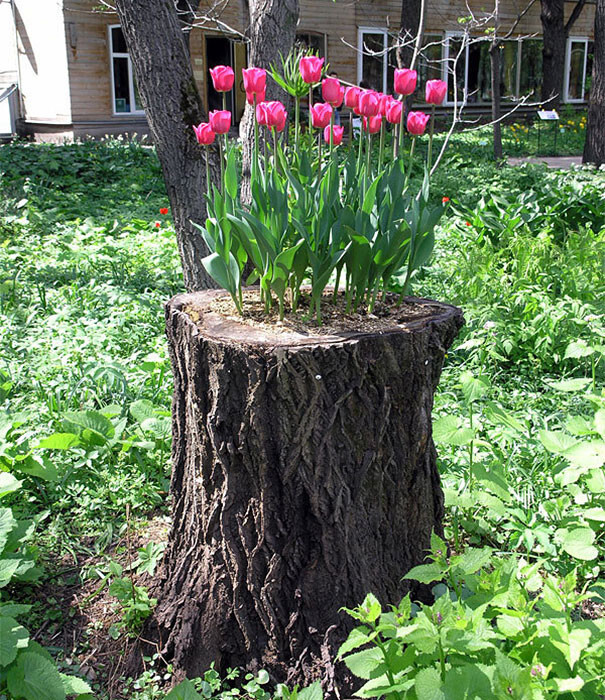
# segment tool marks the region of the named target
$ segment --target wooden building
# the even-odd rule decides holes
[[[57,139],[125,133],[146,133],[146,118],[137,94],[132,66],[116,14],[98,11],[98,0],[0,0],[13,6],[17,76],[20,98],[19,128],[22,133],[32,134],[41,139]],[[389,49],[397,35],[402,1],[396,0],[302,0],[297,39],[322,53],[341,80],[355,85],[363,79],[378,90],[391,90],[395,56]],[[239,77],[246,62],[246,18],[241,0],[221,0],[210,7],[208,0],[201,0],[200,13],[208,15],[191,32],[192,67],[207,110],[220,105],[209,81],[208,68],[218,64],[233,64]],[[505,100],[513,101],[533,90],[539,95],[542,44],[539,2],[534,2],[509,39],[502,42],[502,93]],[[454,77],[448,70],[449,60],[460,47],[461,16],[469,15],[465,0],[427,0],[423,59],[420,63],[421,78],[439,77],[449,80],[451,101]],[[574,25],[567,47],[564,101],[580,105],[586,101],[594,20],[594,3],[588,2]],[[490,102],[488,35],[484,29],[465,50],[456,75],[460,95],[466,91],[469,108],[475,111],[488,111]],[[501,24],[503,35],[527,5],[527,0],[501,0]],[[245,106],[240,79],[229,98],[236,120]],[[486,17],[490,4],[482,0],[469,0],[469,6],[478,18]],[[566,2],[568,16],[576,2]]]

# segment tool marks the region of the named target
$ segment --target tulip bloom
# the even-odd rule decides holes
[[[349,87],[345,89],[344,100],[345,106],[354,110],[358,109],[359,97],[361,93],[361,89],[357,87]]]
[[[428,104],[440,105],[444,100],[447,93],[447,82],[440,80],[431,80],[426,82],[425,95],[425,99]]]
[[[415,70],[405,69],[396,69],[394,72],[394,88],[396,92],[402,95],[410,95],[415,91],[417,83],[417,73]]]
[[[392,96],[382,93],[378,93],[379,107],[379,114],[384,117],[386,114],[386,108],[388,103]]]
[[[267,126],[266,103],[267,102],[257,103],[256,110],[256,119],[257,123],[261,126]]]
[[[209,70],[212,78],[214,89],[219,92],[229,92],[233,87],[235,74],[232,68],[224,65],[220,65]]]
[[[266,94],[265,90],[257,93],[248,91],[246,94],[246,99],[248,104],[253,105],[255,100],[257,104],[261,103],[265,101]]]
[[[372,134],[378,133],[380,131],[382,123],[382,115],[377,115],[369,117],[364,117],[363,121],[365,130],[369,133]]]
[[[329,77],[322,80],[322,94],[324,101],[334,106],[340,106],[342,102],[341,85],[339,79]]]
[[[304,82],[311,85],[320,81],[325,59],[312,55],[310,56],[301,57],[299,64],[299,69]]]
[[[265,115],[266,127],[273,128],[280,132],[284,129],[287,118],[287,112],[283,104],[278,101],[271,101],[269,102],[262,103],[263,110]]]
[[[336,146],[341,144],[343,137],[344,131],[344,127],[335,125],[332,129],[332,143]],[[323,134],[326,143],[330,143],[330,127],[329,125],[325,127]]]
[[[227,110],[214,110],[209,113],[209,122],[212,129],[216,134],[227,134],[231,126],[231,112]]]
[[[373,117],[379,114],[379,102],[377,93],[375,91],[365,90],[359,95],[358,111],[361,116],[368,117]]]
[[[388,102],[386,106],[385,115],[387,121],[392,124],[400,124],[403,106],[403,104],[401,101],[391,98]]]
[[[197,127],[193,126],[194,131],[198,142],[201,145],[209,145],[213,143],[215,139],[215,133],[212,128],[211,124],[206,122],[207,123],[200,123]]]
[[[159,210],[161,215],[167,215],[169,211],[168,208],[160,208],[160,210]]]
[[[332,116],[333,110],[332,106],[330,104],[322,103],[317,103],[311,108],[312,126],[316,128],[323,128],[329,125]]]
[[[428,122],[431,116],[421,112],[409,112],[407,120],[407,131],[414,136],[418,136],[424,134]]]
[[[266,88],[266,70],[258,68],[253,67],[242,70],[244,89],[246,93],[250,93],[257,96],[257,102],[258,100],[258,95],[262,94],[264,95]]]

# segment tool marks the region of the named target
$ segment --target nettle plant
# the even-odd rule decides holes
[[[432,163],[433,119],[423,112],[409,112],[406,119],[401,101],[389,95],[352,86],[345,88],[335,77],[325,77],[324,59],[298,51],[282,60],[281,72],[273,66],[273,79],[295,99],[295,121],[292,142],[287,144],[285,129],[289,115],[280,101],[265,101],[267,71],[254,67],[243,70],[244,88],[255,113],[254,149],[251,167],[251,204],[241,202],[236,150],[226,137],[231,125],[231,113],[225,109],[210,112],[209,121],[194,127],[198,142],[207,148],[218,138],[222,180],[219,187],[207,186],[207,222],[198,226],[212,254],[202,260],[205,269],[230,295],[239,312],[243,312],[242,287],[258,282],[267,314],[277,300],[280,320],[288,304],[294,313],[300,306],[303,284],[309,284],[308,315],[321,324],[321,303],[329,282],[334,283],[334,298],[342,288],[347,311],[363,309],[372,312],[379,294],[388,290],[395,278],[402,281],[402,296],[408,292],[413,273],[428,262],[434,246],[434,230],[447,206],[447,198],[435,204],[429,200]],[[345,128],[336,124],[336,110],[344,104],[360,117],[362,126],[356,149],[350,132],[348,150],[343,144]],[[429,143],[421,188],[412,186],[415,143],[424,134],[430,121]],[[401,97],[414,93],[417,83],[416,70],[395,70],[395,90]],[[224,94],[234,86],[233,69],[219,65],[211,71],[215,89]],[[434,106],[443,102],[447,85],[441,81],[429,81],[426,86],[426,101]],[[302,135],[300,125],[300,99],[308,93],[310,131]],[[321,85],[323,102],[313,103],[313,89]],[[259,129],[265,127],[271,134],[267,140],[259,138]],[[392,152],[386,153],[387,132],[392,142]]]

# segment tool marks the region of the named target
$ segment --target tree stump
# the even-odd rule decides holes
[[[445,354],[464,321],[459,308],[418,298],[429,315],[396,325],[386,332],[348,332],[330,336],[272,333],[218,316],[208,305],[220,292],[210,291],[176,296],[166,306],[167,329],[174,375],[172,500],[173,522],[164,563],[154,624],[164,652],[179,671],[198,676],[214,661],[218,669],[237,666],[268,670],[276,681],[305,683],[320,677],[328,688],[334,681],[334,654],[350,628],[350,620],[339,608],[359,604],[370,590],[385,604],[398,602],[410,584],[401,578],[409,569],[423,561],[432,529],[441,532],[443,501],[431,432],[431,409]]]

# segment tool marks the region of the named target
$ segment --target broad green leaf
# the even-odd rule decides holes
[[[19,490],[23,482],[18,480],[11,474],[6,472],[0,472],[0,498],[8,493],[10,493]]]
[[[596,469],[602,466],[605,462],[605,443],[599,440],[593,441],[583,441],[571,446],[562,453],[569,460],[572,465],[588,469]]]
[[[67,450],[79,444],[80,442],[78,435],[71,433],[59,433],[57,432],[41,440],[36,447],[39,449],[48,449]]]
[[[601,469],[594,469],[590,471],[585,479],[585,483],[590,492],[596,494],[605,493],[605,472]]]
[[[340,647],[338,651],[338,657],[342,657],[343,655],[352,651],[367,643],[371,640],[370,631],[368,628],[362,627],[357,627],[352,630],[345,641]]]
[[[298,696],[297,700],[323,700],[323,693],[320,682],[316,681],[309,686],[298,691]]]
[[[485,411],[486,416],[493,424],[505,426],[517,432],[523,433],[528,427],[510,412],[506,411],[496,403],[491,402],[486,406]]]
[[[164,700],[201,700],[202,696],[197,693],[193,684],[187,679],[176,686],[166,695]]]
[[[428,584],[442,579],[445,573],[441,566],[438,563],[434,562],[429,564],[417,566],[411,569],[403,578],[409,580],[415,580],[421,583]]]
[[[562,679],[558,678],[554,678],[553,680],[557,690],[560,693],[571,693],[580,691],[584,686],[584,680],[580,676],[576,676],[572,678],[566,678]]]
[[[7,542],[9,533],[17,526],[17,521],[13,516],[12,510],[9,508],[0,508],[0,554],[1,554]]]
[[[354,675],[365,680],[369,680],[372,674],[375,670],[384,660],[381,650],[377,647],[373,647],[368,649],[348,655],[343,659],[345,664]]]
[[[593,507],[581,511],[582,516],[587,519],[592,521],[605,522],[605,509],[601,507]]]
[[[460,377],[460,385],[467,403],[471,403],[481,398],[489,391],[490,385],[487,379],[480,377],[476,377],[469,371],[464,371]]]
[[[564,536],[561,543],[563,549],[571,556],[577,559],[588,561],[595,559],[599,553],[596,547],[592,546],[595,540],[595,532],[589,528],[576,528],[567,532]]]
[[[86,411],[70,412],[63,414],[62,419],[63,425],[67,432],[75,433],[80,436],[83,442],[99,446],[104,445],[114,436],[114,427],[110,420],[98,411],[88,410]]]
[[[424,700],[446,700],[446,696],[444,692],[441,677],[439,671],[435,668],[422,668],[415,677],[415,683],[414,687],[418,698]]]
[[[83,695],[92,694],[92,689],[86,681],[78,677],[60,673],[61,680],[62,680],[64,689],[67,695]]]
[[[474,430],[468,427],[462,427],[459,418],[455,416],[447,415],[436,419],[433,424],[433,438],[436,442],[446,444],[461,446],[468,444],[472,441],[475,435]]]
[[[476,464],[474,468],[474,475],[481,484],[483,486],[491,492],[506,501],[510,501],[512,497],[509,486],[506,480],[499,471],[503,468],[501,464],[495,464],[490,470],[482,464]]]
[[[65,700],[66,694],[60,674],[54,665],[40,654],[28,651],[20,654],[15,665],[8,670],[7,681],[9,691],[13,696],[27,700]]]
[[[373,622],[378,619],[382,612],[381,605],[376,596],[369,592],[366,596],[361,606],[365,619],[369,622]]]
[[[583,650],[587,648],[590,643],[591,637],[591,630],[574,628],[568,633],[566,629],[556,629],[551,632],[550,637],[551,644],[562,652],[572,671],[580,658]]]
[[[142,423],[145,419],[155,417],[157,409],[151,401],[145,399],[141,399],[131,403],[129,407],[129,413],[138,423]]]
[[[587,344],[583,339],[579,339],[579,340],[571,342],[567,347],[564,355],[564,359],[575,358],[580,358],[589,356],[594,353],[594,349]]]
[[[20,560],[6,559],[0,559],[0,588],[6,586],[11,580],[15,574],[20,565]]]
[[[577,441],[566,433],[562,431],[539,430],[539,438],[545,448],[552,453],[559,454],[564,452],[575,445]]]
[[[580,391],[588,387],[592,380],[583,378],[577,378],[575,379],[571,379],[559,381],[551,381],[545,382],[551,387],[562,392],[571,392]]]
[[[26,647],[29,639],[29,634],[27,630],[11,617],[0,617],[0,667],[6,666],[14,661],[19,650]]]
[[[165,440],[171,437],[172,431],[172,421],[168,418],[161,418],[151,417],[153,418],[148,418],[142,421],[141,428],[144,432],[152,434],[155,438]]]
[[[468,575],[475,573],[480,569],[487,565],[490,561],[492,556],[492,550],[486,547],[481,549],[473,548],[469,548],[461,555],[456,556],[452,558],[451,564],[456,566],[463,574]]]

